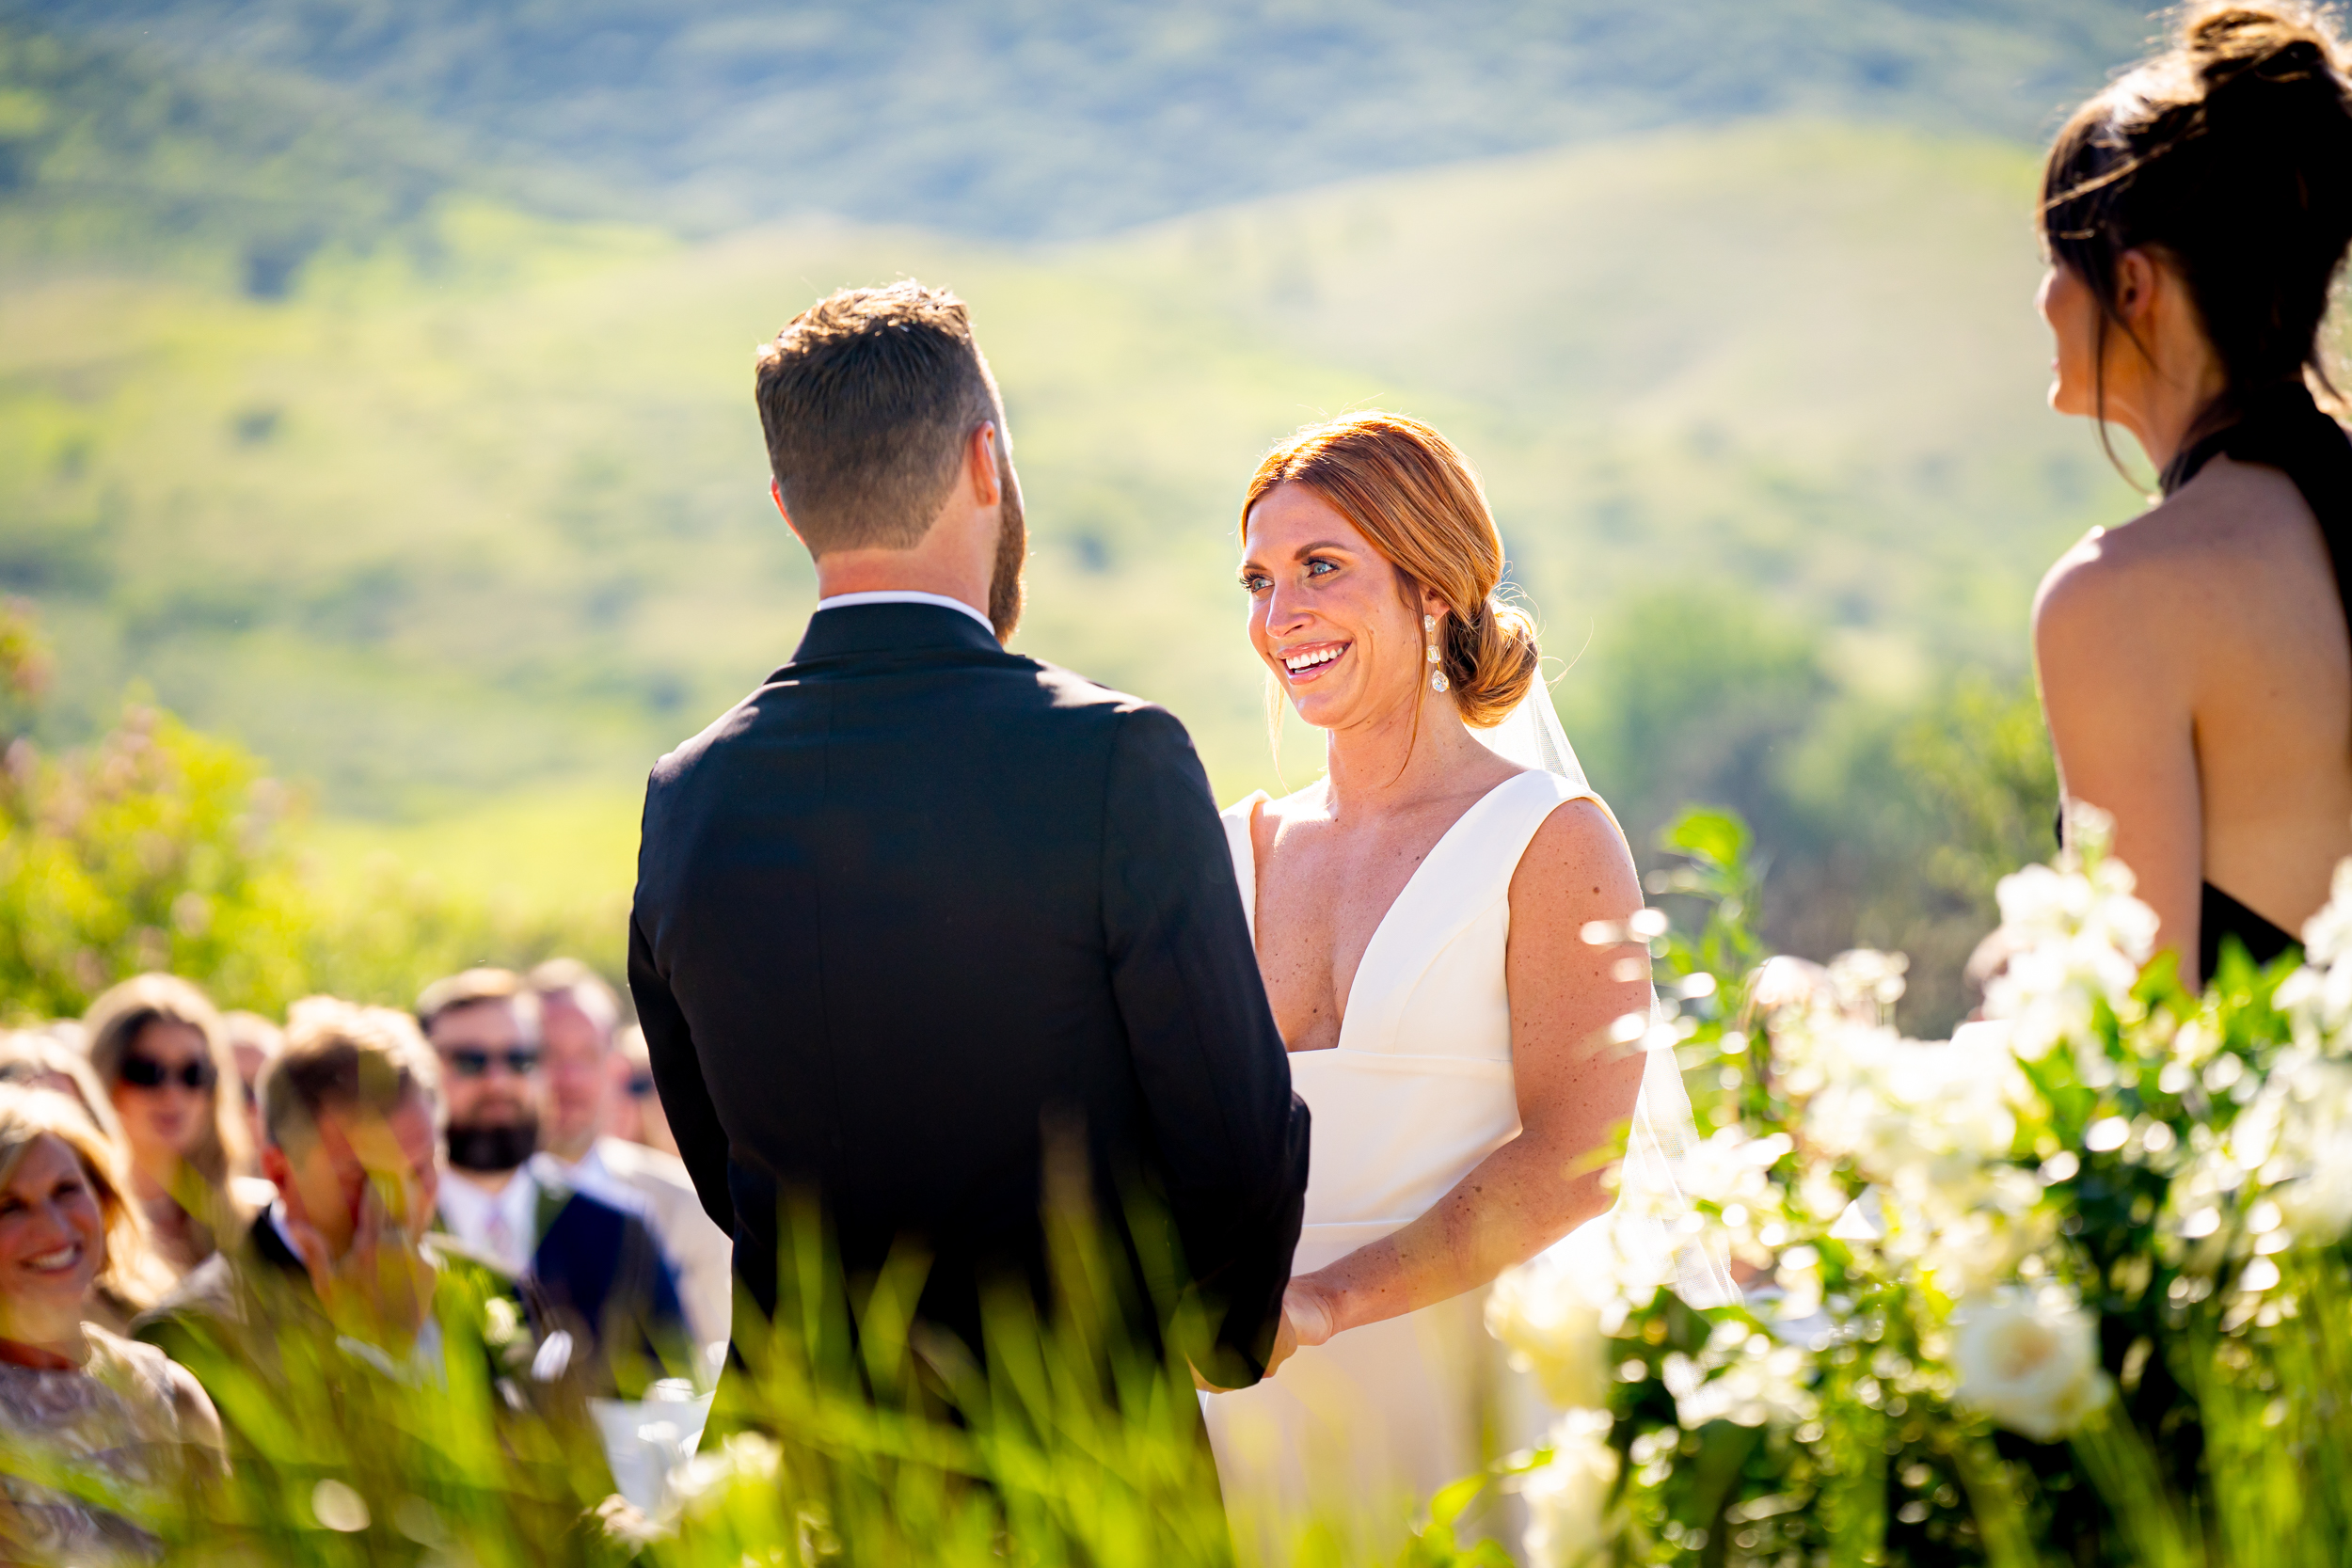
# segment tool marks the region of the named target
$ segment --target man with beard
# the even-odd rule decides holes
[[[1300,1224],[1308,1126],[1265,1000],[1214,799],[1184,729],[1164,710],[1004,648],[1020,615],[1025,536],[1002,404],[961,300],[907,281],[836,293],[802,313],[758,356],[755,390],[779,511],[813,557],[820,599],[793,659],[746,700],[656,767],[647,790],[628,972],[662,1101],[705,1206],[734,1236],[737,1277],[763,1314],[807,1279],[779,1216],[817,1212],[858,1303],[895,1257],[922,1265],[915,1342],[937,1367],[986,1350],[981,1306],[1002,1283],[1050,1295],[1048,1193],[1104,1223],[1120,1323],[1151,1354],[1169,1332],[1207,1382],[1253,1383],[1279,1354],[1280,1298]]]
[[[593,1357],[593,1379],[601,1386],[633,1396],[655,1376],[707,1370],[694,1365],[672,1269],[642,1218],[569,1185],[553,1163],[537,1157],[542,1053],[538,1000],[518,975],[501,969],[475,969],[428,985],[418,1000],[419,1022],[440,1060],[448,1114],[444,1144],[448,1167],[439,1188],[438,1218],[454,1241],[532,1285],[575,1339],[575,1352]]]

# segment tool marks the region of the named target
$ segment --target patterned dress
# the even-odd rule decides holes
[[[0,1560],[31,1564],[106,1565],[154,1561],[162,1554],[161,1541],[116,1510],[41,1482],[40,1476],[61,1474],[103,1486],[135,1513],[139,1497],[161,1497],[182,1479],[190,1462],[213,1465],[220,1433],[209,1402],[190,1375],[156,1350],[88,1326],[89,1356],[83,1367],[53,1370],[0,1362]]]

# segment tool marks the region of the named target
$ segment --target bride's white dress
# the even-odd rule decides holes
[[[1504,960],[1511,880],[1534,834],[1560,804],[1594,796],[1568,753],[1564,768],[1517,774],[1475,802],[1437,843],[1376,927],[1346,998],[1337,1047],[1290,1056],[1294,1085],[1312,1111],[1310,1178],[1294,1274],[1307,1274],[1409,1224],[1518,1131]],[[1313,1519],[1388,1544],[1432,1492],[1538,1438],[1546,1414],[1530,1380],[1511,1370],[1483,1324],[1484,1289],[1400,1317],[1349,1330],[1297,1354],[1258,1386],[1203,1400],[1227,1505],[1239,1537],[1278,1561],[1292,1531]],[[1672,1188],[1670,1159],[1683,1148],[1691,1114],[1669,1052],[1659,1052],[1646,1071],[1624,1181]],[[1250,827],[1263,792],[1224,813],[1234,868],[1255,935],[1256,868]],[[1572,1249],[1597,1243],[1605,1221],[1597,1219],[1559,1244]]]

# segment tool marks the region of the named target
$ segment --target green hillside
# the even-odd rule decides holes
[[[1866,937],[1948,959],[1981,918],[1982,867],[2020,852],[1972,759],[1992,692],[2022,673],[2026,605],[2038,572],[2076,532],[2134,506],[2086,432],[2042,410],[2047,347],[2032,311],[2031,154],[2013,142],[1849,119],[1784,117],[1655,132],[1331,183],[1078,242],[1017,244],[834,218],[798,218],[697,239],[674,223],[621,222],[622,189],[485,156],[482,127],[424,121],[249,62],[278,48],[225,34],[209,64],[113,33],[40,32],[19,14],[0,41],[0,586],[33,599],[60,657],[41,731],[57,743],[96,734],[133,688],[255,749],[315,797],[312,847],[355,889],[377,859],[514,909],[611,909],[627,887],[644,768],[788,656],[811,598],[807,563],[773,517],[749,392],[750,350],[805,302],[838,285],[914,274],[970,298],[1009,399],[1037,545],[1025,648],[1168,703],[1190,723],[1222,796],[1311,776],[1316,743],[1293,723],[1277,769],[1232,576],[1233,503],[1263,447],[1307,419],[1375,402],[1433,418],[1483,467],[1579,746],[1640,841],[1687,799],[1728,800],[1754,818],[1775,863],[1774,938],[1814,951]],[[1979,867],[1920,893],[1914,868],[1931,849]],[[1982,16],[1968,24],[2047,54],[2048,36]],[[1955,847],[1970,812],[1992,823],[1985,847]]]
[[[1685,125],[1804,113],[2028,140],[2143,43],[2151,7],[2143,0],[1698,0],[1639,8],[1613,1],[1202,0],[1181,8],[1066,0],[977,8],[926,0],[6,0],[8,12],[190,60],[254,67],[345,89],[344,98],[423,120],[498,165],[566,169],[622,194],[628,213],[711,231],[809,210],[1009,238],[1101,234],[1141,221],[1355,177]]]

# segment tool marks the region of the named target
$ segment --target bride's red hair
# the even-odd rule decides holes
[[[1456,449],[1433,428],[1406,416],[1369,409],[1304,428],[1270,451],[1251,480],[1241,509],[1244,531],[1251,509],[1281,483],[1298,483],[1313,491],[1349,521],[1407,580],[1408,598],[1426,586],[1450,609],[1442,631],[1442,666],[1465,722],[1488,728],[1504,719],[1525,695],[1537,673],[1539,652],[1534,626],[1524,611],[1495,599],[1504,567],[1503,544],[1477,476]]]

